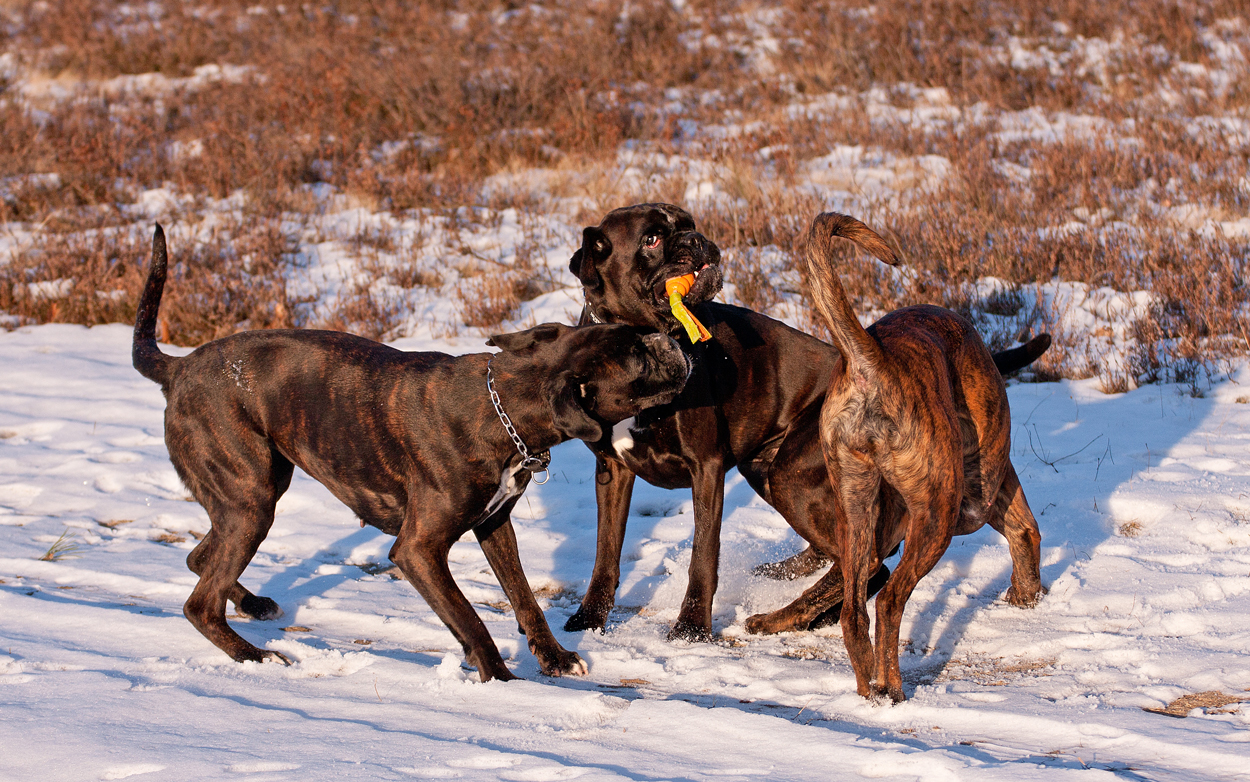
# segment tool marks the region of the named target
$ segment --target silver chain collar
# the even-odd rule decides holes
[[[540,472],[546,475],[540,482],[535,476],[533,481],[539,485],[545,484],[550,478],[548,467],[551,457],[549,450],[531,456],[526,446],[516,431],[509,417],[503,409],[497,392],[494,387],[491,366],[494,357],[487,362],[486,375],[487,386],[492,403],[505,429],[514,443],[522,458],[521,467],[535,474]]]

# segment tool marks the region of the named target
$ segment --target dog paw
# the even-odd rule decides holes
[[[867,691],[859,690],[859,694],[875,706],[894,705],[907,701],[901,685],[892,685],[888,686],[880,684],[874,681],[870,686]]]
[[[488,669],[484,667],[479,669],[479,675],[481,682],[487,682],[492,680],[507,681],[518,680],[522,678],[514,674],[508,669],[504,665],[500,664],[497,668]]]
[[[291,660],[280,652],[269,650],[262,650],[261,658],[260,662],[264,663],[269,662],[280,663],[286,666],[292,665]]]
[[[760,635],[768,635],[776,632],[768,621],[770,614],[756,614],[747,618],[744,625],[747,632],[751,634]]]
[[[745,628],[748,633],[759,635],[770,635],[785,632],[802,631],[808,628],[796,624],[794,618],[780,611],[770,613],[758,614],[748,617],[745,623]]]
[[[684,640],[690,642],[709,642],[714,640],[713,636],[709,628],[699,626],[679,620],[670,630],[666,637],[668,641]]]
[[[567,632],[590,630],[598,630],[602,632],[606,624],[607,611],[598,611],[588,608],[584,602],[576,613],[567,620],[563,629]]]
[[[557,677],[568,675],[575,676],[586,676],[589,671],[588,664],[576,653],[562,650],[546,656],[547,659],[540,659],[540,667],[543,673],[548,676]]]
[[[284,613],[280,606],[270,598],[248,594],[236,606],[237,613],[241,616],[257,620],[267,621],[282,617]]]
[[[1018,590],[1014,585],[1010,587],[1005,595],[1005,600],[1012,605],[1021,608],[1033,608],[1039,603],[1042,597],[1048,594],[1048,590],[1045,586],[1040,586],[1035,590]]]

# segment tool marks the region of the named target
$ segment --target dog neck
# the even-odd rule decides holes
[[[535,458],[566,439],[555,427],[548,404],[529,405],[521,404],[521,400],[542,399],[544,394],[541,379],[543,373],[505,353],[486,355],[487,361],[483,364],[480,384],[494,409],[494,425],[489,427],[494,441],[496,434],[500,441],[508,443],[507,448],[513,455],[523,459],[525,454]],[[509,432],[505,419],[510,422],[515,436]],[[517,443],[517,439],[524,447],[524,451]]]
[[[541,485],[548,479],[547,470],[551,457],[549,450],[531,453],[515,428],[510,417],[504,409],[499,395],[494,385],[492,367],[493,358],[487,361],[486,372],[486,382],[488,391],[493,407],[505,430],[516,447],[518,452],[522,459],[519,467],[533,473],[544,472],[544,480],[537,482]]]

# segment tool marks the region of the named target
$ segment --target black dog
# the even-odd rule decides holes
[[[581,323],[623,323],[650,327],[674,336],[693,359],[694,370],[683,392],[670,404],[648,410],[616,427],[612,437],[590,445],[597,456],[598,541],[594,569],[581,606],[565,625],[566,630],[602,628],[613,605],[634,476],[664,488],[693,488],[695,526],[688,587],[670,638],[703,639],[710,636],[713,597],[716,587],[725,472],[736,465],[748,484],[812,546],[786,562],[757,569],[767,574],[792,578],[815,571],[836,555],[833,520],[835,503],[818,436],[818,417],[830,382],[844,371],[840,355],[832,346],[764,315],[738,307],[710,301],[722,287],[717,246],[696,232],[693,217],[678,207],[666,204],[643,204],[611,211],[598,226],[584,228],[582,247],[571,257],[570,268],[583,285],[586,301]],[[664,280],[692,272],[699,276],[684,300],[715,338],[692,346],[669,308]],[[804,629],[819,619],[837,621],[838,603],[823,618],[799,610],[812,601],[797,601],[793,606],[753,619],[748,628],[752,633]],[[995,355],[996,368],[1005,375],[1038,358],[1050,344],[1043,334],[1022,347]],[[890,573],[883,565],[869,585],[879,589]],[[1037,572],[1037,561],[1014,561],[1015,568]]]
[[[161,385],[166,398],[166,445],[179,476],[210,516],[211,530],[188,557],[188,567],[200,577],[183,613],[202,634],[237,661],[288,660],[279,653],[254,647],[231,629],[224,618],[227,599],[244,615],[267,620],[282,614],[274,600],[253,595],[237,581],[272,525],[276,501],[288,489],[295,464],[322,483],[365,522],[398,537],[389,555],[456,637],[482,679],[513,679],[485,627],[451,577],[446,558],[452,544],[472,528],[512,607],[544,674],[585,674],[586,663],[557,643],[524,577],[509,514],[535,471],[546,470],[546,449],[571,437],[598,442],[614,424],[650,405],[670,401],[680,391],[691,368],[679,347],[669,337],[621,325],[579,328],[550,324],[490,339],[503,352],[454,357],[439,353],[407,353],[349,334],[315,330],[255,331],[212,341],[182,359],[161,353],[155,341],[157,314],[165,280],[167,259],[163,231],[157,225],[151,268],[136,320],[132,361],[140,373]]]

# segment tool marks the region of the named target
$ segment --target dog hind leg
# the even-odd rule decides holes
[[[263,661],[267,659],[276,659],[289,664],[289,660],[279,653],[254,646],[230,628],[225,618],[226,601],[240,589],[238,578],[251,560],[273,521],[273,507],[209,507],[215,530],[223,531],[213,542],[206,537],[188,559],[195,559],[199,570],[199,581],[184,605],[183,614],[202,634],[236,661]]]
[[[225,618],[226,600],[233,601],[243,615],[269,619],[281,614],[281,610],[272,599],[255,596],[237,581],[265,538],[273,522],[276,502],[289,486],[293,470],[293,464],[266,444],[236,442],[237,450],[214,449],[196,450],[171,448],[171,456],[192,493],[208,513],[212,525],[209,532],[187,558],[188,567],[200,578],[184,606],[184,615],[203,635],[237,661],[276,659],[289,664],[289,660],[280,653],[255,647],[230,628]],[[200,462],[195,469],[183,469],[189,462]],[[173,442],[196,442],[174,438]],[[196,476],[214,476],[207,480]]]
[[[878,694],[887,695],[896,703],[904,700],[899,659],[899,637],[901,621],[905,605],[916,585],[937,563],[949,545],[959,512],[962,477],[957,471],[952,475],[942,475],[943,481],[926,481],[926,485],[906,496],[908,531],[902,555],[894,572],[876,598],[876,650],[875,690]]]
[[[175,458],[175,466],[193,462],[201,462],[194,470],[178,469],[186,486],[215,521],[213,508],[219,508],[222,515],[230,516],[232,503],[218,498],[224,495],[241,495],[247,486],[255,487],[255,497],[244,498],[244,504],[236,510],[244,516],[258,513],[269,518],[259,538],[263,540],[274,518],[274,507],[290,485],[295,466],[269,443],[235,441],[228,450],[250,452],[246,457],[232,459],[226,450],[199,448],[174,448],[169,455]],[[239,615],[261,621],[274,620],[282,615],[282,608],[271,598],[254,595],[236,580],[226,591],[226,599],[233,603]],[[207,533],[186,558],[186,566],[197,576],[203,576],[208,562],[213,561],[220,542],[232,540],[232,535],[225,535],[215,522]],[[230,470],[221,470],[220,463],[244,463],[251,466],[243,473],[234,473],[234,485],[226,486],[207,481],[203,476],[229,475]],[[173,442],[212,442],[201,432],[193,432],[180,428],[180,437],[170,437]],[[253,549],[244,562],[244,569],[255,553]]]
[[[236,612],[243,617],[264,621],[280,618],[284,613],[279,605],[271,598],[255,595],[237,582],[227,591],[227,599],[236,606]],[[202,575],[205,560],[209,558],[216,539],[211,529],[209,533],[200,541],[188,557],[187,562],[189,569],[197,575]]]
[[[1013,563],[1010,587],[1004,598],[1013,605],[1024,608],[1033,607],[1047,591],[1040,580],[1040,532],[1035,518],[1032,513],[1013,466],[1009,462],[989,521],[990,525],[1007,539]]]
[[[857,693],[863,697],[872,697],[871,683],[875,656],[869,629],[869,616],[866,607],[870,577],[876,568],[876,526],[880,510],[880,474],[873,465],[860,454],[852,454],[843,448],[835,446],[825,452],[830,480],[837,489],[836,514],[846,522],[836,526],[838,549],[842,555],[841,561],[844,595],[840,618],[844,641],[856,678]]]
[[[801,596],[786,606],[768,613],[752,615],[745,621],[745,628],[748,633],[764,635],[796,630],[805,630],[831,606],[836,606],[840,614],[843,597],[843,581],[839,567],[835,565],[818,580],[814,585],[803,592]]]
[[[781,561],[761,564],[752,568],[752,574],[776,580],[795,580],[812,574],[829,564],[830,560],[809,545],[801,551]]]

